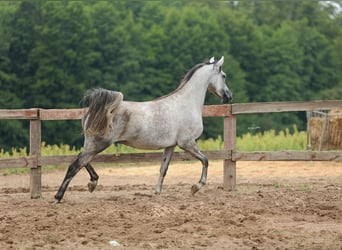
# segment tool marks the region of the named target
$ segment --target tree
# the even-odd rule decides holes
[[[34,39],[30,31],[26,32],[21,30],[29,29],[30,23],[35,21],[29,16],[33,13],[36,13],[36,9],[29,3],[25,2],[19,3],[1,2],[0,5],[0,65],[0,107],[5,109],[22,108],[25,101],[22,95],[25,91],[26,84],[21,79],[27,79],[30,71],[28,64],[28,51],[32,49],[34,43]],[[28,122],[24,121],[12,120],[10,121],[0,121],[0,147],[8,151],[13,147],[28,147]],[[27,17],[27,21],[23,20]]]
[[[296,28],[299,35],[299,45],[303,52],[303,65],[300,74],[302,76],[301,93],[303,100],[312,100],[319,99],[321,91],[328,88],[332,88],[338,81],[338,74],[336,66],[332,58],[334,53],[332,45],[330,41],[314,27],[309,27],[305,24],[306,20],[296,23]],[[337,66],[338,62],[336,62]]]
[[[78,103],[87,88],[102,87],[123,92],[126,100],[145,101],[164,95],[176,89],[186,71],[195,64],[212,57],[226,56],[223,70],[227,73],[227,82],[234,95],[234,102],[274,101],[326,99],[339,99],[342,79],[341,56],[342,13],[335,12],[320,1],[305,0],[271,1],[260,0],[211,2],[195,1],[161,1],[157,2],[107,1],[25,1],[18,2],[0,2],[0,104],[2,108],[61,108],[78,107]],[[249,132],[248,127],[261,127],[265,129],[282,129],[296,123],[298,128],[304,128],[305,115],[291,113],[272,116],[239,116],[238,134]],[[81,145],[82,137],[79,121],[71,122],[43,122],[43,139],[50,143],[65,143]],[[25,123],[14,121],[0,127],[1,142],[6,145],[27,145]],[[205,137],[215,137],[222,132],[222,119],[205,119]],[[217,98],[208,93],[206,104],[218,104]]]

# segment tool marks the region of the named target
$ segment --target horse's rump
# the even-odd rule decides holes
[[[83,118],[83,122],[82,123],[85,135],[102,136],[106,134],[111,128],[111,124],[114,116],[116,112],[115,111],[123,99],[123,94],[120,92],[112,91],[100,88],[92,89],[86,92],[86,94],[83,98],[81,102],[88,106],[88,109]]]

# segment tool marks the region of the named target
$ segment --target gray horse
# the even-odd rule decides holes
[[[88,187],[90,192],[94,191],[99,177],[90,163],[93,157],[112,144],[117,142],[137,148],[146,149],[164,149],[159,178],[155,191],[156,195],[161,193],[163,181],[175,148],[177,145],[201,161],[202,165],[202,173],[199,182],[191,187],[192,194],[196,193],[206,182],[207,177],[208,159],[201,153],[196,144],[196,140],[203,132],[202,110],[207,90],[217,95],[226,103],[232,100],[232,94],[225,83],[226,74],[222,71],[223,57],[218,61],[212,58],[208,61],[194,66],[184,77],[178,88],[169,94],[152,101],[144,102],[137,102],[123,101],[123,93],[101,89],[93,89],[87,92],[83,100],[87,103],[89,107],[82,120],[82,124],[84,132],[84,149],[69,167],[65,177],[58,191],[55,196],[56,202],[60,202],[71,180],[82,167],[86,168],[90,176]]]

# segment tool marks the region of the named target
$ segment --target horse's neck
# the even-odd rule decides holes
[[[179,101],[184,101],[194,106],[199,107],[200,112],[204,103],[206,94],[208,87],[209,82],[209,78],[208,74],[205,74],[205,72],[196,72],[191,78],[180,90],[175,93],[176,96]]]

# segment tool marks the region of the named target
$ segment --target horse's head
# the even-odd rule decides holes
[[[209,79],[209,83],[208,90],[216,95],[220,97],[223,103],[227,103],[232,101],[232,93],[227,86],[225,82],[226,75],[222,70],[222,66],[224,62],[224,57],[222,56],[220,60],[216,62],[214,58],[212,57],[209,61],[209,63],[213,65],[213,73],[211,77]]]

